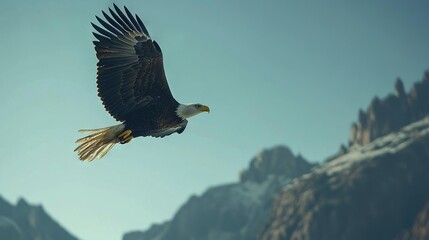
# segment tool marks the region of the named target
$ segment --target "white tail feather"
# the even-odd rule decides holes
[[[104,128],[83,130],[79,130],[79,132],[86,133],[91,133],[87,136],[79,139],[75,142],[80,144],[74,151],[78,153],[80,160],[86,160],[91,161],[97,158],[101,158],[106,155],[109,150],[117,143],[119,142],[118,135],[123,131],[125,127],[123,124],[113,126]]]

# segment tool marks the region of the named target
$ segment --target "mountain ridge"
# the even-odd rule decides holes
[[[52,218],[47,214],[42,205],[32,205],[22,198],[18,200],[15,206],[11,204],[0,196],[0,239],[17,240],[37,240],[41,239],[46,240],[77,240],[77,238],[71,234]]]

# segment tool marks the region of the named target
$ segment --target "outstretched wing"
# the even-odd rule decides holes
[[[137,15],[133,16],[125,6],[124,8],[126,15],[114,4],[115,11],[109,8],[110,16],[103,11],[106,21],[96,16],[97,20],[104,28],[91,23],[98,33],[93,33],[98,41],[94,41],[95,48],[99,61],[97,65],[97,80],[98,94],[102,101],[105,108],[113,117],[119,121],[125,121],[127,114],[135,110],[140,109],[159,102],[168,103],[172,101],[177,103],[173,97],[169,88],[164,71],[162,53],[158,44],[150,38],[150,36],[143,23]]]

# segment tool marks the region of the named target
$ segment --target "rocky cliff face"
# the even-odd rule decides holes
[[[263,151],[251,161],[249,168],[241,173],[240,182],[211,188],[200,196],[193,196],[181,207],[172,220],[161,225],[156,225],[144,232],[131,232],[124,235],[123,240],[220,240],[247,240],[256,239],[261,233],[270,216],[273,199],[278,191],[293,178],[309,171],[312,165],[300,156],[294,156],[288,148],[282,146]]]
[[[350,131],[349,144],[350,146],[357,145],[364,145],[369,143],[373,140],[377,138],[398,130],[408,124],[421,119],[429,114],[429,71],[424,74],[422,81],[414,85],[408,94],[405,92],[403,84],[400,79],[397,80],[395,86],[396,94],[391,94],[385,98],[380,100],[378,97],[375,97],[366,112],[360,110],[357,123],[353,123]]]
[[[425,118],[398,131],[377,139],[365,146],[353,146],[348,153],[319,167],[297,179],[283,190],[273,206],[274,215],[264,232],[262,240],[299,239],[303,240],[310,239],[326,240],[335,239],[428,239],[429,169],[429,118]]]
[[[50,217],[41,206],[32,206],[22,199],[19,200],[15,207],[0,197],[0,239],[15,240],[78,240],[69,233]]]

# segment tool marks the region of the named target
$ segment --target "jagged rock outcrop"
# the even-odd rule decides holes
[[[66,240],[77,240],[77,238],[71,235],[48,215],[41,206],[33,206],[29,204],[23,199],[19,200],[15,207],[2,198],[0,196],[0,239],[17,240],[59,240],[57,239]]]
[[[280,146],[275,148],[263,151],[251,161],[249,168],[243,172],[240,178],[240,182],[210,188],[200,196],[193,196],[181,207],[172,220],[161,225],[157,225],[144,232],[131,232],[124,235],[123,240],[238,240],[249,240],[256,239],[261,233],[270,216],[273,199],[278,191],[293,178],[309,171],[312,165],[300,156],[294,156],[288,148]]]
[[[377,96],[372,101],[366,112],[362,110],[359,111],[357,123],[353,123],[350,131],[349,144],[350,146],[357,145],[364,145],[369,143],[373,140],[377,138],[398,130],[406,125],[419,120],[423,118],[429,114],[429,70],[424,75],[422,81],[414,85],[408,94],[405,92],[403,84],[401,80],[397,79],[395,86],[396,94],[390,94],[385,98],[380,100]]]
[[[276,201],[273,210],[274,214],[262,237],[263,240],[297,239],[303,240],[360,239],[428,239],[428,233],[429,171],[429,117],[405,127],[397,132],[379,138],[364,146],[354,146],[345,154],[319,167],[314,168],[310,173],[304,175],[285,187]]]

